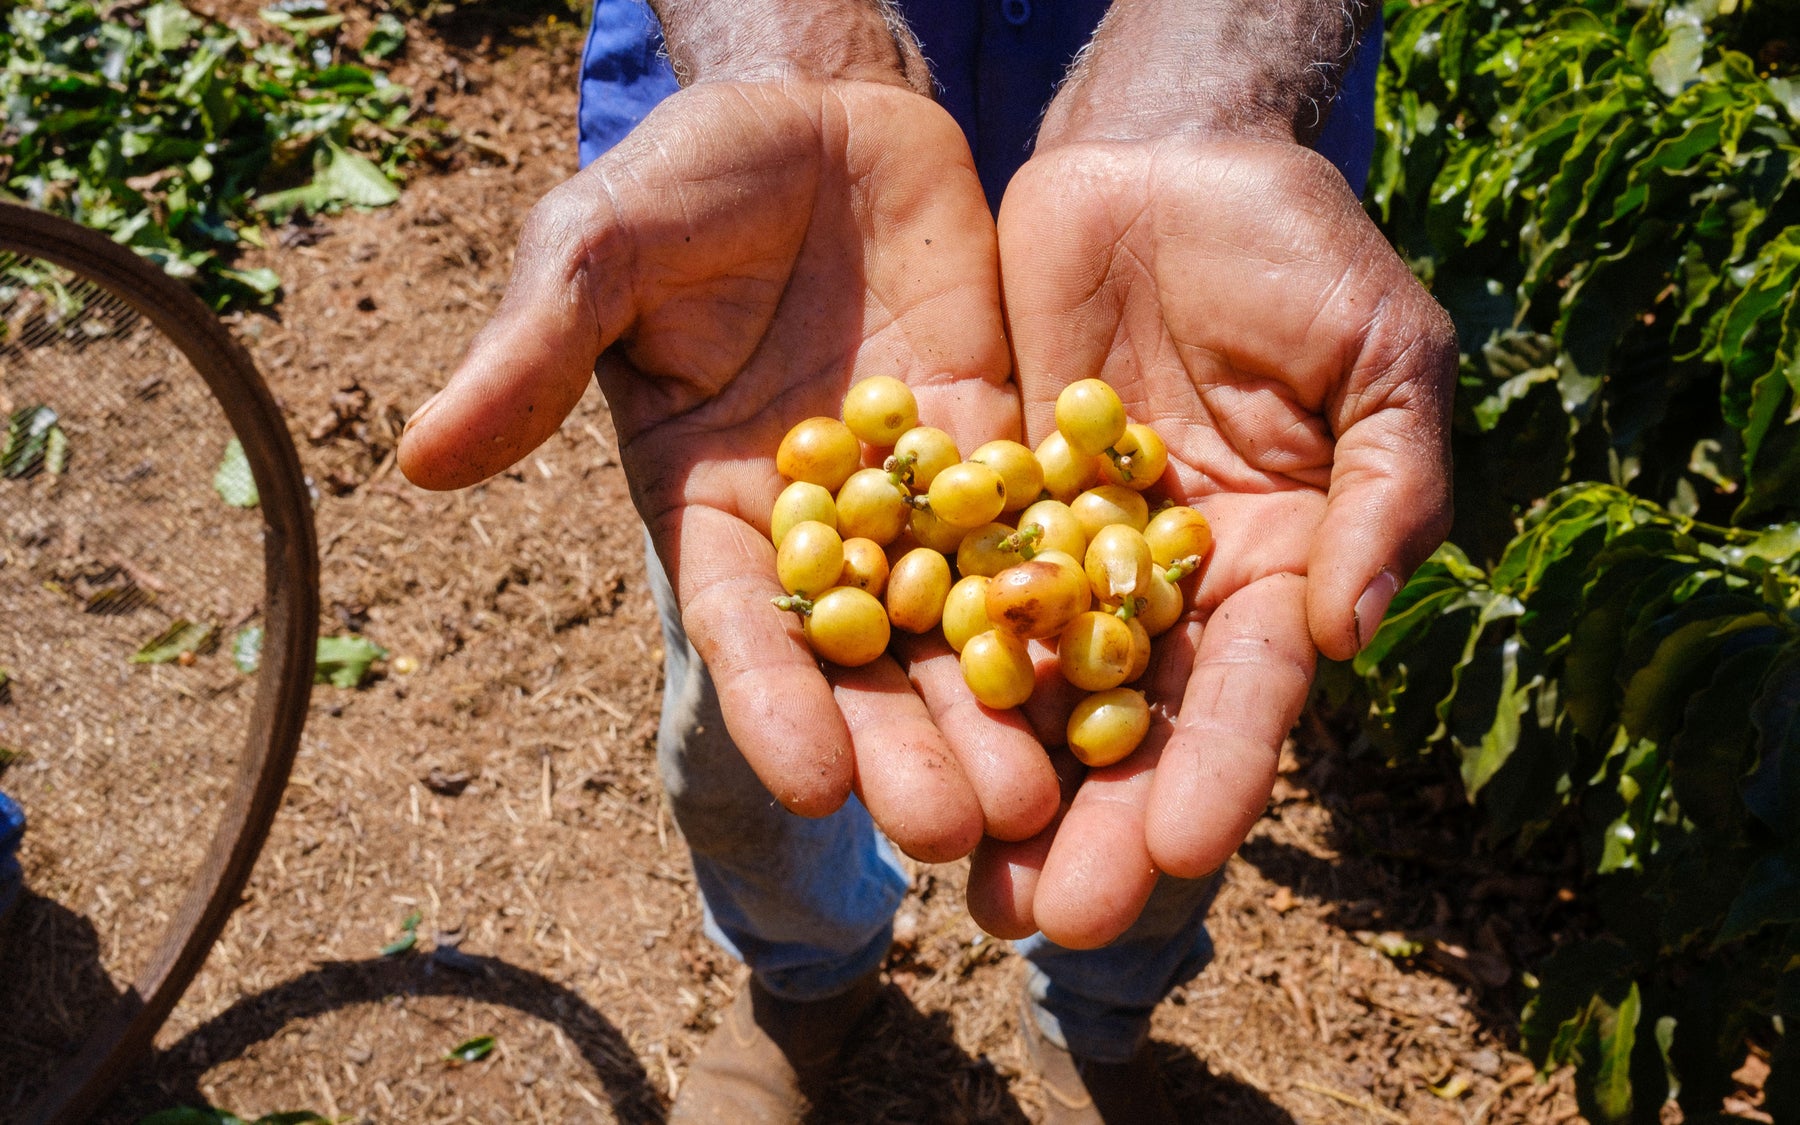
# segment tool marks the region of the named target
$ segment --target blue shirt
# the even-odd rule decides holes
[[[899,5],[930,64],[941,102],[967,136],[990,206],[997,206],[1008,180],[1029,155],[1036,128],[1058,82],[1109,6],[1109,0],[899,0]],[[583,167],[622,139],[656,104],[679,88],[664,51],[659,24],[644,0],[595,0],[592,23],[583,58],[580,107],[580,160]],[[1315,149],[1336,164],[1359,196],[1365,185],[1375,137],[1373,106],[1382,32],[1379,18],[1358,49]]]

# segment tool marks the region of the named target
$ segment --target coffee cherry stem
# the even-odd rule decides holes
[[[813,601],[801,595],[783,595],[771,598],[771,604],[780,610],[797,612],[803,618],[811,614],[813,607]]]
[[[885,459],[882,467],[898,487],[909,493],[914,480],[914,470],[918,458],[911,453],[890,455]]]
[[[1108,446],[1104,451],[1118,470],[1123,479],[1129,482],[1132,478],[1131,466],[1133,460],[1131,455],[1122,453],[1112,446]]]
[[[1001,550],[1014,552],[1028,562],[1037,554],[1036,546],[1044,534],[1044,529],[1038,524],[1032,523],[1020,528],[1012,534],[1001,539],[997,545]]]
[[[1129,621],[1135,617],[1146,607],[1148,599],[1141,597],[1128,597],[1123,599],[1114,614],[1122,620]]]
[[[1164,572],[1165,579],[1172,584],[1177,582],[1198,570],[1201,560],[1199,555],[1190,555],[1174,561]]]

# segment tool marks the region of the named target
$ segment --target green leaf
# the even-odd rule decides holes
[[[211,304],[269,302],[278,286],[267,270],[237,270],[235,251],[253,242],[253,197],[295,185],[317,156],[330,181],[319,193],[319,209],[330,211],[345,197],[366,205],[395,194],[372,182],[360,158],[389,178],[434,140],[410,126],[410,92],[365,65],[397,50],[401,25],[393,16],[380,17],[363,53],[343,38],[343,17],[323,4],[274,4],[267,31],[237,30],[201,17],[176,0],[97,8],[85,0],[39,0],[0,22],[0,96],[8,127],[0,136],[0,167],[6,170],[5,190],[32,205],[73,218],[143,252],[171,274],[193,280]],[[340,162],[328,150],[334,147],[355,155]]]
[[[1598,992],[1620,986],[1638,972],[1639,965],[1627,947],[1615,938],[1604,937],[1577,942],[1558,950],[1545,959],[1536,969],[1537,982],[1527,1003],[1521,1021],[1521,1045],[1528,1057],[1542,1068],[1555,1068],[1571,1061],[1574,1034],[1589,1017],[1590,1003]]]
[[[334,145],[326,145],[327,159],[316,180],[330,193],[329,198],[334,202],[366,207],[386,206],[399,198],[399,189],[371,160],[359,154]]]
[[[1622,1122],[1629,1119],[1633,1106],[1633,1089],[1631,1081],[1631,1057],[1635,1044],[1641,1006],[1639,988],[1634,982],[1616,1007],[1609,1007],[1596,1000],[1596,1018],[1595,1022],[1597,1057],[1591,1063],[1592,1080],[1587,1087],[1592,1105],[1589,1116],[1597,1121]]]
[[[232,660],[239,671],[245,674],[253,674],[259,669],[265,629],[259,625],[250,625],[240,630],[233,639],[231,647]]]
[[[1524,718],[1532,709],[1535,691],[1543,683],[1539,676],[1520,683],[1521,641],[1516,637],[1507,637],[1501,644],[1478,652],[1458,680],[1452,715],[1467,711],[1469,718],[1452,724],[1452,738],[1462,758],[1462,778],[1466,794],[1472,801],[1501,769],[1519,745]]]
[[[486,1057],[494,1050],[497,1041],[493,1035],[484,1035],[471,1038],[452,1048],[445,1057],[447,1061],[460,1064],[474,1062]]]
[[[151,45],[159,52],[171,52],[187,44],[204,26],[203,22],[174,0],[165,0],[144,10],[143,15],[145,31]]]
[[[221,279],[243,288],[259,298],[272,298],[281,290],[281,281],[279,276],[274,270],[267,268],[244,270],[226,267],[220,267],[215,271]],[[255,241],[246,233],[243,237],[248,242]]]
[[[1748,541],[1733,543],[1722,550],[1721,556],[1734,565],[1743,565],[1747,559],[1758,558],[1775,562],[1790,563],[1800,556],[1800,523],[1786,523],[1758,529]]]
[[[1791,840],[1800,835],[1800,642],[1790,642],[1773,661],[1751,708],[1750,719],[1757,736],[1758,764],[1744,785],[1744,800],[1751,812],[1782,837]]]
[[[61,476],[66,469],[69,455],[68,439],[63,429],[59,426],[52,426],[46,434],[43,456],[43,466],[46,473],[53,477]]]
[[[1751,937],[1764,927],[1772,925],[1790,925],[1800,921],[1800,854],[1791,849],[1764,856],[1754,866],[1714,941],[1714,948]]]
[[[1666,97],[1674,98],[1699,77],[1705,45],[1705,31],[1698,26],[1682,24],[1672,29],[1665,43],[1652,54],[1649,60],[1649,71],[1658,88]]]
[[[18,409],[10,416],[5,434],[0,439],[0,477],[19,478],[30,476],[42,468],[55,474],[61,472],[61,466],[51,470],[48,464],[54,434],[60,434],[58,414],[48,406],[37,405]],[[60,456],[66,463],[66,438],[64,450]]]
[[[241,508],[253,508],[258,506],[260,498],[245,452],[239,439],[234,436],[227,444],[222,458],[212,480],[214,488],[227,504]]]
[[[1668,746],[1672,789],[1683,811],[1699,828],[1720,838],[1737,831],[1746,811],[1740,793],[1746,775],[1754,764],[1755,733],[1751,726],[1751,708],[1778,647],[1773,644],[1755,643],[1719,660],[1707,684],[1690,696],[1680,730]]]
[[[316,648],[315,683],[328,683],[340,688],[352,689],[360,686],[368,675],[372,664],[388,656],[387,650],[363,637],[353,636],[319,637]]]
[[[422,920],[422,914],[415,910],[407,915],[402,924],[402,933],[400,937],[384,946],[379,950],[380,956],[387,957],[409,951],[415,947],[417,940],[417,928]]]
[[[406,34],[404,25],[391,13],[383,12],[376,19],[360,51],[362,57],[378,59],[390,57],[404,45]]]
[[[191,656],[210,651],[216,641],[216,627],[210,624],[196,623],[179,618],[160,634],[145,643],[128,659],[135,664],[161,664],[179,661],[183,655]]]
[[[343,23],[343,16],[329,11],[326,5],[315,0],[283,0],[261,10],[259,14],[263,20],[299,38],[310,38],[335,29]]]
[[[1772,512],[1793,510],[1800,506],[1800,425],[1791,420],[1779,425],[1777,419],[1800,399],[1787,385],[1780,371],[1771,370],[1757,381],[1752,391],[1752,403],[1745,429],[1746,488],[1742,502],[1732,516],[1733,522],[1744,523]]]
[[[295,213],[325,211],[341,205],[366,206],[383,206],[398,198],[398,189],[372,162],[358,154],[327,143],[315,156],[313,179],[299,187],[263,196],[255,203],[258,209],[273,218],[280,219]]]
[[[1619,717],[1621,726],[1634,737],[1663,742],[1673,733],[1677,720],[1686,703],[1694,676],[1710,671],[1721,648],[1734,633],[1772,624],[1771,614],[1755,598],[1729,595],[1694,600],[1672,615],[1651,659],[1633,672],[1626,684]]]

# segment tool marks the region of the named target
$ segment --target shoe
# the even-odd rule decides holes
[[[719,1026],[709,1035],[682,1082],[667,1125],[799,1125],[822,1088],[833,1077],[851,1032],[872,1010],[884,987],[873,970],[840,994],[817,1001],[799,1002],[784,1000],[769,993],[754,976],[734,999]]]
[[[1044,1094],[1043,1125],[1179,1125],[1181,1119],[1165,1091],[1159,1066],[1147,1048],[1142,1048],[1129,1062],[1113,1064],[1082,1059],[1046,1038],[1028,1006],[1021,1020],[1027,1052],[1036,1067]]]

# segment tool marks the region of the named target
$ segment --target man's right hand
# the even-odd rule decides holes
[[[400,466],[412,481],[434,490],[466,487],[510,466],[554,432],[596,372],[612,413],[633,498],[672,579],[687,632],[714,678],[730,732],[760,778],[786,807],[808,816],[830,813],[854,788],[895,843],[922,860],[946,860],[968,853],[984,832],[1018,840],[1039,830],[1056,810],[1056,779],[1023,721],[981,711],[946,670],[915,672],[918,688],[889,656],[860,669],[820,671],[794,616],[769,606],[779,589],[767,521],[781,482],[773,457],[786,428],[809,415],[836,415],[845,389],[861,375],[894,374],[913,386],[925,421],[949,430],[965,451],[995,436],[1018,436],[1020,419],[999,303],[994,227],[962,134],[943,109],[899,81],[817,80],[790,72],[747,80],[703,80],[671,97],[616,148],[545,198],[527,219],[507,295],[446,387],[412,417],[400,447]]]

